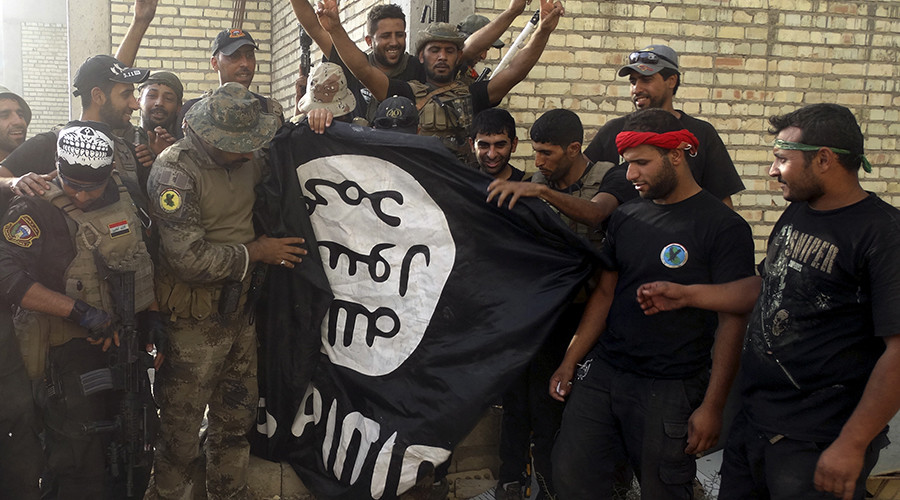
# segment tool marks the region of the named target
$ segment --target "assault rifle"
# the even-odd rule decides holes
[[[122,393],[118,414],[110,421],[93,422],[84,426],[85,433],[112,432],[114,436],[106,451],[112,476],[118,478],[125,474],[126,498],[142,497],[144,492],[135,490],[135,471],[147,476],[152,465],[154,440],[158,429],[158,413],[152,396],[147,370],[153,366],[153,359],[144,349],[138,337],[134,309],[135,271],[116,271],[109,268],[101,257],[95,253],[95,262],[101,278],[108,284],[114,305],[113,317],[118,320],[120,346],[111,348],[109,368],[90,372],[82,376],[82,385],[86,395],[102,390],[109,389]]]

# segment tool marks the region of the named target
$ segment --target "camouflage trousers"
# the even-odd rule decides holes
[[[206,490],[210,500],[248,498],[247,473],[249,458],[248,432],[254,423],[258,400],[257,371],[257,343],[254,325],[248,325],[247,317],[237,312],[224,321],[218,315],[201,321],[192,318],[176,320],[170,331],[170,348],[156,379],[155,393],[160,406],[160,436],[155,459],[154,483],[147,495],[148,499],[181,499],[203,485],[190,485],[204,463],[200,450],[199,431],[206,406],[209,405],[206,450]]]

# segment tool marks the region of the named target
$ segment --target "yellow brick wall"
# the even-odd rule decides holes
[[[900,3],[889,1],[843,2],[829,0],[782,2],[766,0],[668,0],[617,2],[566,0],[566,13],[537,66],[503,103],[517,119],[520,137],[527,139],[527,131],[534,119],[546,110],[562,106],[577,112],[585,123],[587,143],[604,122],[632,111],[627,81],[615,74],[629,52],[652,43],[668,44],[680,53],[683,76],[675,106],[712,123],[719,131],[748,189],[734,197],[737,209],[753,226],[758,252],[785,203],[765,173],[770,162],[770,137],[765,132],[765,118],[814,102],[836,102],[850,107],[861,121],[869,158],[875,166],[873,174],[862,174],[863,185],[896,206],[900,204],[900,183],[898,179],[900,116]],[[175,70],[185,82],[190,97],[218,83],[208,63],[210,41],[217,31],[230,24],[232,0],[161,0],[156,19],[137,58],[140,65]],[[261,44],[254,90],[277,97],[287,108],[294,104],[293,83],[299,58],[297,25],[287,0],[247,2],[247,28]],[[365,11],[382,0],[344,0],[341,14],[352,38],[362,43]],[[118,44],[130,18],[128,0],[112,0],[113,44]],[[476,12],[492,17],[506,7],[509,0],[476,0]],[[530,145],[524,140],[516,156],[516,164],[533,170]],[[523,14],[504,38],[508,44],[530,16]],[[500,60],[500,52],[492,48],[486,65],[493,66]]]
[[[197,97],[207,90],[218,86],[218,78],[210,64],[210,47],[215,36],[223,29],[232,27],[233,9],[233,0],[159,0],[156,17],[145,35],[135,63],[137,67],[168,70],[177,74],[185,85],[185,100]],[[264,95],[271,95],[272,81],[272,1],[247,1],[245,7],[245,19],[242,27],[249,32],[260,47],[256,57],[258,65],[251,90]],[[111,8],[112,43],[110,54],[114,53],[125,34],[133,15],[133,0],[110,0]]]

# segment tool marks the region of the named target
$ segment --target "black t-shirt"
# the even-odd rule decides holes
[[[525,172],[511,165],[510,164],[511,171],[510,175],[507,180],[510,181],[520,182],[524,180]]]
[[[57,132],[50,131],[38,134],[27,140],[2,161],[0,165],[7,168],[14,176],[18,177],[30,172],[41,174],[48,174],[56,169]]]
[[[764,283],[750,320],[742,358],[743,401],[751,421],[772,434],[784,434],[801,440],[828,441],[835,439],[858,403],[874,366],[884,349],[882,337],[900,334],[900,309],[896,302],[900,294],[900,211],[871,194],[868,198],[851,206],[829,211],[815,211],[802,201],[790,204],[772,230],[765,259],[759,267]]]
[[[641,284],[661,280],[685,284],[707,284],[724,283],[754,275],[752,231],[746,221],[708,192],[702,191],[688,199],[669,205],[660,205],[648,200],[637,199],[620,206],[610,217],[606,241],[602,251],[603,263],[607,268],[619,272],[615,294],[607,319],[607,329],[600,337],[594,352],[615,367],[644,376],[665,379],[682,379],[694,376],[709,368],[711,361],[710,353],[717,324],[717,313],[693,308],[687,308],[645,316],[636,301],[636,290]]]
[[[679,120],[684,127],[696,136],[699,142],[698,154],[694,157],[687,156],[688,162],[695,179],[700,186],[721,200],[744,189],[744,186],[724,144],[713,126],[707,122],[687,115],[683,111],[677,110],[682,115]],[[597,133],[584,153],[592,161],[607,161],[618,165],[621,160],[615,144],[616,135],[622,131],[626,117],[620,117],[608,121]]]
[[[611,168],[605,173],[600,186],[599,192],[607,193],[615,197],[618,201],[620,205],[639,197],[638,193],[635,189],[633,184],[626,179],[627,164],[621,164]]]
[[[338,64],[343,69],[347,82],[348,88],[353,94],[356,100],[356,107],[352,113],[352,117],[361,117],[371,121],[377,108],[378,102],[368,90],[352,73],[340,57],[336,49],[332,48],[331,54],[327,58],[323,56],[322,60]],[[425,83],[426,77],[424,67],[417,59],[405,52],[401,61],[387,76],[398,80],[407,81],[417,80]],[[373,55],[369,55],[370,64],[374,64]]]

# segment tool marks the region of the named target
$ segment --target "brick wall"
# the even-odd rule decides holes
[[[23,67],[23,97],[28,103],[33,112],[33,117],[29,127],[28,137],[48,130],[54,126],[68,121],[69,112],[68,87],[68,75],[66,65],[60,63],[60,54],[67,54],[66,26],[60,24],[38,23],[21,23],[21,40]]]
[[[802,0],[781,4],[758,0],[671,0],[635,1],[631,3],[567,0],[566,13],[538,65],[502,104],[514,114],[523,138],[534,119],[549,108],[566,107],[579,113],[586,127],[586,143],[604,122],[632,111],[627,81],[615,74],[629,52],[651,43],[667,43],[680,53],[683,76],[675,107],[707,120],[718,129],[748,189],[734,197],[737,209],[753,226],[758,251],[785,203],[765,173],[770,162],[771,137],[764,133],[766,116],[790,111],[803,104],[827,101],[848,105],[862,122],[869,158],[875,166],[873,174],[862,174],[863,186],[882,195],[889,203],[900,206],[900,182],[897,178],[900,155],[896,139],[900,131],[900,4],[888,1],[851,2]],[[217,31],[230,24],[232,0],[188,0],[176,6],[173,0],[161,0],[156,19],[137,58],[140,65],[175,70],[185,81],[189,97],[218,84],[209,64],[209,43]],[[248,20],[245,25],[261,44],[254,90],[277,97],[287,109],[294,104],[293,87],[299,55],[297,25],[287,0],[247,3]],[[344,0],[341,14],[352,38],[362,43],[364,16],[369,7],[384,0]],[[129,0],[112,0],[113,45],[120,41],[130,19]],[[492,17],[506,7],[509,0],[476,0],[476,12]],[[530,144],[524,140],[515,158],[518,165],[533,169]],[[510,42],[530,16],[522,14],[504,40]],[[499,61],[500,52],[492,48],[486,65],[493,66]]]
[[[299,40],[299,24],[288,0],[279,0],[272,5],[273,52],[273,64],[274,70],[272,83],[273,95],[285,106],[287,115],[293,115],[293,108],[296,104],[294,83],[298,75],[298,69],[300,49]],[[364,41],[366,14],[370,6],[386,2],[369,0],[345,0],[340,3],[342,21],[351,38],[358,41],[361,49],[365,50],[367,46]],[[313,66],[321,60],[322,53],[313,42],[311,60]]]
[[[218,77],[210,65],[210,47],[215,36],[223,29],[232,27],[233,0],[160,0],[155,19],[145,35],[135,63],[139,67],[168,70],[177,74],[185,85],[185,99],[196,97],[208,90],[218,87]],[[246,1],[244,27],[254,38],[260,48],[257,54],[257,69],[250,90],[265,95],[271,95],[272,71],[272,1]],[[112,46],[109,53],[114,53],[125,34],[133,16],[133,0],[111,0]]]

